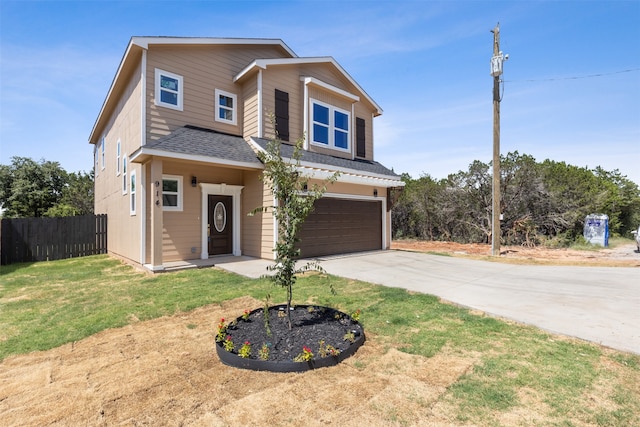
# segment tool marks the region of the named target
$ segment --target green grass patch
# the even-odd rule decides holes
[[[361,320],[366,330],[382,342],[385,348],[394,347],[411,354],[431,357],[445,350],[449,353],[474,356],[478,362],[452,385],[440,399],[453,410],[459,422],[477,425],[500,425],[499,415],[533,403],[522,399],[523,394],[535,397],[536,411],[543,413],[544,425],[594,425],[609,426],[640,425],[640,398],[636,384],[640,383],[640,356],[603,349],[596,345],[559,338],[530,327],[506,322],[440,302],[437,297],[319,274],[310,274],[299,278],[294,290],[294,303],[328,305],[348,313],[362,309]],[[107,256],[96,256],[62,261],[4,266],[0,271],[0,360],[12,355],[53,348],[69,342],[76,341],[103,330],[122,326],[134,321],[150,319],[182,312],[247,295],[262,300],[270,293],[274,304],[286,300],[285,292],[265,280],[253,280],[215,269],[196,269],[150,276]],[[363,361],[354,362],[355,369],[368,369]],[[329,284],[335,288],[337,295],[331,295]],[[593,394],[603,403],[593,404]],[[606,393],[601,392],[602,383],[607,385]]]

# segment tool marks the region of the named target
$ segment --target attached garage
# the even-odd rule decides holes
[[[357,200],[353,199],[341,199],[325,197],[316,201],[313,212],[307,218],[300,233],[300,240],[301,257],[305,258],[382,249],[383,242],[382,237],[382,201]]]

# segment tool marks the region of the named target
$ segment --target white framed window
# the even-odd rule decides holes
[[[162,195],[163,211],[183,211],[183,176],[167,175],[163,175],[162,184]]]
[[[127,194],[127,158],[125,154],[122,159],[122,193],[123,195]]]
[[[136,193],[137,188],[136,183],[137,185],[136,178],[137,178],[135,169],[130,172],[130,192],[129,190],[130,196],[130,215],[136,215]]]
[[[215,120],[221,122],[229,124],[236,125],[237,121],[236,117],[237,115],[237,95],[219,89],[215,89]]]
[[[98,176],[99,164],[98,155],[99,147],[99,143],[94,146],[94,159],[95,170],[94,172],[96,178]]]
[[[120,174],[121,168],[120,170],[121,154],[121,143],[120,139],[118,139],[116,149],[116,176],[119,176]]]
[[[312,144],[342,151],[349,152],[351,148],[351,113],[347,111],[311,98],[311,127],[310,138]]]
[[[183,78],[182,76],[155,68],[155,105],[161,106],[182,111],[183,107]]]
[[[104,135],[101,140],[101,169],[104,170],[105,168],[105,151],[106,141]]]

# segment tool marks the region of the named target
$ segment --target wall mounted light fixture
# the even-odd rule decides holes
[[[377,197],[378,195],[378,190],[376,189],[374,189],[373,192],[374,197]]]
[[[191,179],[191,183],[192,187],[196,187],[197,185],[197,180],[196,176],[192,176]]]

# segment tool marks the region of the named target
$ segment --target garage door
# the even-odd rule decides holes
[[[311,257],[382,249],[382,207],[380,201],[366,201],[323,198],[316,201],[313,213],[308,216],[303,225],[300,235],[301,240],[299,244],[302,257]]]

